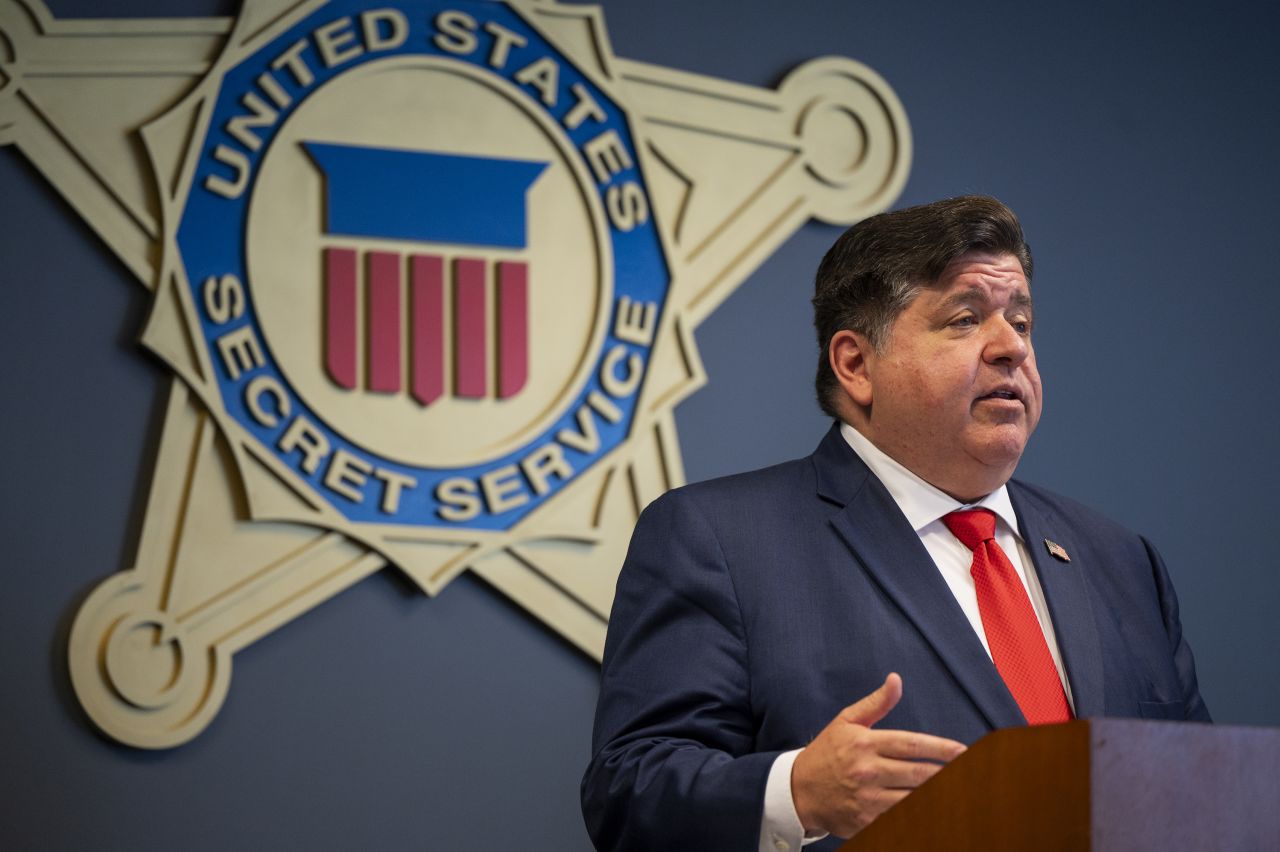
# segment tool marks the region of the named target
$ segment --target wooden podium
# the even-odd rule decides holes
[[[1174,852],[1273,852],[1280,849],[1280,729],[1231,727],[1181,723],[1101,719],[1041,727],[1005,729],[986,736],[936,776],[841,847],[841,852],[964,850],[988,852]]]

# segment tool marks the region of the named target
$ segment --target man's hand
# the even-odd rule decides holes
[[[796,812],[807,833],[822,831],[841,837],[850,837],[941,769],[942,765],[959,755],[967,748],[959,742],[925,734],[903,731],[874,731],[869,728],[895,708],[903,693],[902,679],[892,672],[877,690],[843,710],[796,758],[792,769],[791,784]]]

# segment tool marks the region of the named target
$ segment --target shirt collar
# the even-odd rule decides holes
[[[1021,539],[1018,523],[1005,484],[974,503],[963,504],[927,482],[878,448],[865,436],[848,424],[841,422],[840,433],[852,449],[882,483],[914,529],[918,533],[950,512],[974,508],[988,509],[1004,522],[1011,531]]]

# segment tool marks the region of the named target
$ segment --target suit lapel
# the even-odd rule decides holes
[[[830,523],[880,587],[897,604],[917,631],[925,638],[993,728],[1026,724],[1025,720],[951,592],[919,538],[882,484],[874,477],[840,435],[835,426],[814,455],[820,496],[845,506]]]
[[[1022,534],[1047,602],[1057,641],[1071,688],[1076,718],[1102,715],[1103,709],[1103,663],[1100,642],[1084,575],[1088,567],[1081,558],[1086,548],[1076,546],[1073,529],[1055,523],[1016,482],[1009,482],[1009,491]],[[1064,562],[1050,556],[1045,540],[1055,542],[1072,555],[1072,561]]]

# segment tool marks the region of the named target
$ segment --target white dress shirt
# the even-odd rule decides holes
[[[850,425],[841,424],[841,435],[887,490],[923,543],[989,656],[990,650],[982,625],[975,584],[970,572],[973,553],[946,528],[941,519],[955,510],[986,508],[997,516],[995,539],[1006,554],[1026,589],[1063,685],[1069,705],[1074,706],[1044,595],[1019,530],[1016,517],[1005,485],[975,503],[961,504],[891,458]],[[767,780],[759,846],[760,852],[787,852],[826,835],[806,836],[795,810],[790,781],[797,750],[784,753],[775,760]],[[862,696],[849,696],[850,703]]]

